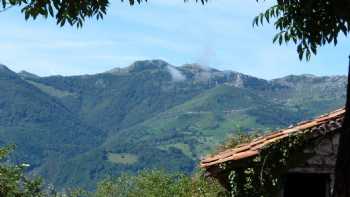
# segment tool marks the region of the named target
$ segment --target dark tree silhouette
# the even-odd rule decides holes
[[[348,78],[347,95],[347,99],[345,109],[346,107],[346,113],[342,130],[339,147],[338,150],[337,165],[336,172],[336,181],[334,187],[334,193],[333,197],[349,197],[350,195],[350,151],[349,153],[350,147],[350,112],[350,77],[350,56],[349,59],[349,67]]]
[[[81,27],[86,19],[96,17],[97,20],[102,19],[107,12],[107,9],[110,3],[110,0],[0,0],[0,5],[2,5],[2,9],[0,12],[6,11],[10,8],[15,7],[19,7],[24,15],[26,20],[31,19],[29,18],[35,19],[39,16],[55,18],[58,25],[63,26],[66,24],[73,26]],[[119,0],[122,2],[127,1],[130,5],[139,4],[143,2],[147,2],[149,0]],[[195,0],[196,2],[200,2],[203,4],[208,0]],[[185,2],[190,0],[184,0]]]
[[[290,42],[297,44],[297,50],[300,59],[306,58],[308,61],[312,54],[316,55],[318,48],[324,45],[334,43],[332,44],[337,45],[339,34],[347,36],[350,30],[350,0],[277,0],[276,4],[262,13],[254,19],[254,25],[262,25],[264,21],[269,22],[274,19],[274,25],[277,31],[278,31],[273,41],[280,44]],[[336,177],[333,195],[335,197],[350,197],[350,110],[350,67],[349,69],[347,95],[346,107],[346,112],[341,134],[336,167]]]

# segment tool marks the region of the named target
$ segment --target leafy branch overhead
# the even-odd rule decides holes
[[[273,42],[277,42],[281,45],[283,43],[287,43],[291,41],[297,45],[297,51],[301,60],[305,57],[308,61],[312,54],[316,55],[318,47],[332,43],[337,46],[338,36],[342,32],[346,37],[350,30],[350,1],[346,0],[302,0],[304,1],[296,0],[277,0],[277,4],[268,9],[256,17],[253,22],[253,26],[263,25],[264,21],[270,23],[272,19],[276,19],[274,25],[278,32],[274,37]]]
[[[72,26],[75,25],[81,28],[86,18],[96,17],[97,20],[102,19],[104,15],[106,15],[107,11],[110,1],[108,0],[47,0],[1,0],[2,8],[1,12],[5,11],[12,7],[20,7],[22,12],[25,16],[26,21],[30,18],[35,19],[39,16],[42,16],[46,18],[50,17],[54,17],[58,25],[63,26],[67,23]],[[149,0],[127,0],[130,5],[139,4],[143,2],[147,2]],[[195,0],[196,2],[200,2],[203,4],[208,0]],[[125,0],[120,0],[123,2]],[[187,0],[183,0],[186,2]]]
[[[350,30],[350,0],[276,0],[276,4],[256,17],[253,22],[254,25],[262,25],[265,21],[269,23],[276,18],[274,25],[278,32],[273,40],[279,44],[291,42],[297,44],[297,50],[300,59],[306,58],[308,61],[312,54],[316,55],[318,47],[332,43],[336,45],[338,41],[338,34],[343,33],[346,37]],[[2,4],[2,8],[1,12],[13,7],[19,7],[27,20],[30,18],[35,19],[39,16],[50,17],[55,18],[58,25],[62,26],[67,23],[72,26],[82,27],[84,21],[88,18],[96,17],[98,19],[102,19],[106,15],[110,0],[14,0],[0,0]],[[139,4],[151,0],[121,0],[122,2],[126,1],[131,5]],[[209,0],[192,0],[204,4]],[[182,0],[186,2],[191,0]]]

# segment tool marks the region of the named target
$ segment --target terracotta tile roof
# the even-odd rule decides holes
[[[342,108],[330,113],[321,116],[315,119],[301,122],[295,125],[285,129],[269,133],[253,140],[249,143],[239,145],[234,148],[223,151],[215,155],[208,156],[201,161],[200,166],[203,168],[208,168],[215,165],[229,161],[236,161],[258,155],[261,149],[267,145],[287,137],[292,134],[300,134],[306,132],[311,132],[317,135],[324,134],[335,130],[341,127],[345,113],[345,109]]]

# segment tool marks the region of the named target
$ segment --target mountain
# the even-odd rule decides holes
[[[20,77],[24,78],[28,78],[28,79],[32,78],[36,79],[34,78],[38,78],[40,77],[34,74],[23,70],[24,71],[22,71],[18,73],[17,73]]]
[[[266,80],[231,71],[222,71],[195,64],[189,64],[177,67],[161,60],[138,61],[127,67],[114,69],[100,74],[64,77],[60,76],[41,77],[28,73],[15,73],[4,66],[0,66],[0,145],[15,143],[17,148],[11,159],[15,162],[24,162],[32,164],[27,173],[42,175],[48,183],[54,183],[58,188],[80,186],[93,189],[97,181],[107,176],[116,176],[122,173],[133,173],[145,168],[162,168],[167,170],[191,173],[195,168],[200,157],[213,150],[228,137],[238,131],[264,131],[288,126],[294,123],[341,107],[345,101],[346,76],[319,77],[310,75],[290,76],[272,80]]]
[[[36,171],[42,174],[47,174],[54,175],[60,163],[69,158],[87,151],[101,143],[104,136],[100,129],[89,126],[83,124],[81,120],[77,117],[65,106],[58,99],[46,94],[36,87],[25,81],[15,73],[3,66],[0,70],[0,134],[1,138],[0,145],[13,144],[17,145],[16,151],[12,156],[13,162],[28,162],[31,166],[28,170]]]

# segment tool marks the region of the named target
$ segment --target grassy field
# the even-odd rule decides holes
[[[108,160],[116,164],[121,164],[130,165],[136,163],[138,160],[138,156],[136,155],[125,153],[109,153],[108,156]]]

